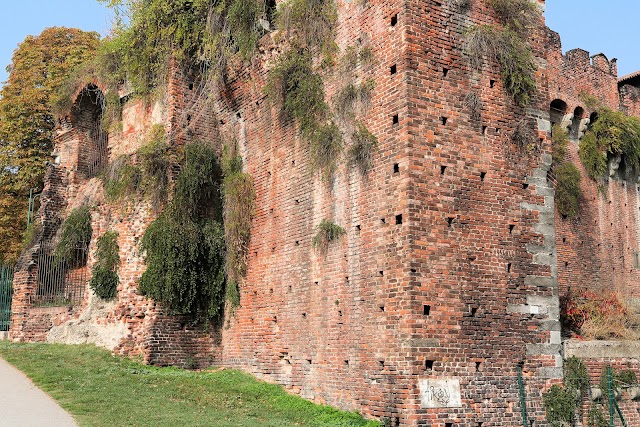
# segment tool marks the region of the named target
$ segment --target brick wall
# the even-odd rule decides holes
[[[627,261],[613,260],[613,251],[598,244],[633,248],[635,216],[615,207],[636,204],[634,190],[611,179],[610,204],[598,201],[594,185],[584,179],[587,202],[579,223],[554,218],[553,187],[549,181],[551,121],[577,126],[576,139],[591,116],[579,94],[587,88],[613,108],[619,104],[614,64],[599,55],[591,61],[587,52],[578,50],[562,55],[559,38],[540,24],[530,38],[536,56],[538,92],[527,109],[518,108],[504,93],[499,72],[488,65],[482,73],[470,69],[462,52],[463,34],[471,25],[496,23],[482,2],[474,2],[468,12],[441,1],[370,0],[366,2],[339,2],[337,42],[341,49],[371,47],[375,65],[327,77],[327,100],[348,83],[376,79],[371,106],[358,117],[380,141],[373,168],[366,177],[343,161],[331,183],[310,169],[308,144],[298,134],[295,123],[283,121],[278,107],[265,98],[262,87],[279,51],[270,34],[261,39],[260,58],[211,88],[173,63],[165,98],[152,103],[131,100],[124,105],[122,132],[109,134],[109,158],[135,153],[153,124],[164,123],[173,145],[179,146],[195,140],[209,141],[219,153],[223,142],[238,141],[246,170],[254,177],[257,196],[246,279],[240,285],[241,307],[221,326],[195,327],[185,319],[170,315],[137,292],[137,282],[145,267],[138,241],[158,211],[147,202],[107,203],[100,182],[77,174],[83,144],[77,123],[59,135],[56,145],[62,164],[52,169],[43,198],[45,235],[53,236],[64,214],[84,203],[91,203],[94,238],[109,230],[118,231],[121,260],[118,299],[89,323],[95,328],[126,324],[126,330],[112,350],[123,355],[142,355],[147,363],[200,367],[213,362],[243,369],[309,399],[407,426],[477,425],[510,426],[521,424],[516,368],[523,367],[530,419],[545,424],[540,394],[562,376],[557,276],[563,290],[574,280],[613,283],[632,289],[635,272],[626,273]],[[92,305],[91,295],[74,310],[52,309],[43,314],[29,306],[29,294],[34,292],[33,252],[26,253],[16,276],[15,315],[11,333],[15,340],[45,340],[50,329],[81,321]],[[427,408],[428,385],[444,380],[460,383],[461,404],[448,408]],[[346,235],[321,253],[310,244],[322,219],[330,219],[346,229]],[[519,122],[533,128],[533,140],[521,147],[511,139]],[[480,120],[472,118],[464,99],[471,93],[483,101]],[[549,104],[559,98],[567,105],[560,114],[550,114]],[[90,247],[89,268],[94,261],[95,238]],[[570,116],[578,106],[584,109],[578,120]],[[614,276],[604,268],[621,268]],[[216,97],[203,96],[215,89]]]

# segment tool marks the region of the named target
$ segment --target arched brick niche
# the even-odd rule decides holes
[[[79,94],[72,108],[71,115],[71,122],[79,139],[78,158],[78,176],[85,178],[91,178],[97,176],[106,166],[108,159],[108,132],[104,123],[105,97],[102,91],[94,84],[88,84]]]

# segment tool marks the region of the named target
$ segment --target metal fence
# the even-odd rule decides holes
[[[75,249],[72,260],[64,260],[55,256],[55,246],[48,243],[42,245],[37,260],[38,271],[37,278],[37,290],[31,301],[33,305],[37,307],[78,305],[82,303],[88,278],[88,270],[86,266],[88,251],[86,245],[80,245]]]
[[[12,285],[14,273],[14,265],[8,265],[0,264],[0,331],[8,331],[10,326],[11,314],[11,308],[13,292],[13,285]]]

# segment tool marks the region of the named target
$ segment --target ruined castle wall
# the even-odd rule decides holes
[[[408,311],[409,228],[397,215],[408,217],[407,189],[409,185],[408,136],[404,121],[407,115],[405,24],[389,25],[391,17],[397,14],[404,20],[404,10],[398,1],[372,1],[363,6],[357,2],[340,3],[337,41],[343,51],[348,45],[359,49],[369,46],[374,53],[375,65],[336,76],[326,82],[327,99],[350,82],[358,83],[367,78],[375,78],[376,85],[368,112],[359,117],[380,141],[373,168],[365,178],[343,160],[333,182],[327,182],[311,170],[308,144],[298,135],[295,124],[281,120],[279,108],[261,95],[266,71],[262,69],[237,77],[232,98],[237,100],[239,107],[225,106],[227,134],[237,135],[247,171],[255,178],[257,210],[252,229],[248,276],[241,286],[241,305],[223,336],[223,359],[226,364],[241,367],[265,379],[278,382],[305,397],[346,409],[359,410],[369,416],[396,418],[404,425],[410,403],[406,398],[414,384],[407,379],[406,363],[411,327],[410,320],[403,315]],[[333,220],[347,231],[343,238],[330,244],[326,254],[312,247],[317,225],[324,219]],[[274,64],[273,47],[267,45],[266,68]],[[391,75],[389,71],[392,64],[397,64],[397,74]],[[396,113],[402,118],[400,124],[392,125]],[[349,144],[351,131],[343,126]]]
[[[10,335],[14,340],[77,343],[93,342],[125,355],[140,355],[149,363],[195,367],[210,365],[216,358],[217,352],[214,343],[219,341],[215,331],[192,325],[188,319],[177,316],[168,316],[152,301],[139,294],[137,282],[145,267],[139,244],[146,228],[156,217],[162,206],[152,206],[151,202],[133,197],[115,202],[106,199],[100,178],[87,176],[86,163],[96,159],[96,153],[92,152],[91,130],[95,129],[96,121],[95,113],[83,109],[80,101],[73,121],[60,129],[55,148],[58,164],[49,166],[40,212],[43,234],[35,246],[24,254],[16,276],[14,297],[17,303]],[[60,224],[72,210],[83,205],[90,206],[93,232],[86,271],[88,280],[94,260],[97,239],[107,231],[117,231],[121,257],[119,272],[120,280],[117,299],[109,302],[101,301],[87,288],[82,303],[72,307],[33,307],[33,297],[37,288],[38,255],[43,242],[54,240]],[[183,88],[186,78],[176,66],[166,94],[156,99],[125,102],[122,114],[121,128],[112,128],[109,135],[106,163],[126,154],[135,162],[135,152],[146,143],[152,126],[160,124],[166,128],[170,144],[179,139],[182,144],[193,139],[209,140],[208,129],[215,129],[210,118],[193,121],[190,128],[176,120],[174,102],[181,102],[180,109],[193,102],[187,88]]]
[[[411,29],[408,39],[411,55],[407,58],[410,104],[415,106],[407,120],[411,137],[409,159],[413,185],[409,198],[409,222],[413,229],[411,266],[417,272],[410,280],[412,294],[407,315],[413,323],[416,333],[426,343],[412,345],[411,374],[418,380],[429,380],[450,377],[460,378],[465,406],[460,409],[417,409],[414,419],[425,425],[440,425],[445,419],[464,426],[478,422],[494,425],[514,425],[521,419],[516,382],[504,382],[506,376],[515,379],[518,364],[523,367],[529,394],[532,398],[529,408],[529,419],[545,422],[539,399],[539,392],[561,375],[559,352],[560,341],[555,283],[555,269],[553,217],[553,191],[545,177],[549,165],[546,102],[546,87],[542,78],[544,71],[544,40],[534,31],[532,43],[540,68],[537,76],[539,91],[527,110],[516,107],[504,93],[499,71],[490,65],[479,72],[471,70],[460,49],[465,31],[473,24],[495,24],[488,9],[478,1],[465,16],[436,3],[412,2],[408,12]],[[473,94],[479,96],[484,106],[479,120],[474,120],[464,98]],[[531,137],[517,144],[513,139],[515,130],[521,122],[533,131]],[[431,314],[425,317],[421,311],[423,304],[431,305]],[[415,388],[413,396],[417,405],[421,403]]]
[[[377,80],[372,105],[364,120],[379,140],[379,152],[374,158],[374,168],[365,179],[343,164],[331,188],[309,170],[305,143],[297,137],[293,124],[279,122],[277,109],[262,99],[260,87],[265,75],[260,71],[232,84],[239,108],[226,107],[226,132],[245,142],[245,165],[256,181],[258,213],[253,225],[248,277],[241,287],[241,303],[223,336],[223,361],[284,385],[307,398],[409,425],[482,422],[511,426],[520,415],[515,377],[518,364],[522,362],[532,401],[529,416],[543,422],[539,391],[560,377],[560,333],[554,275],[553,191],[545,179],[549,164],[548,105],[545,82],[539,74],[541,91],[529,111],[517,111],[503,93],[498,72],[471,73],[461,53],[462,35],[471,23],[494,22],[482,17],[489,12],[478,5],[467,15],[439,2],[368,2],[367,6],[340,3],[338,44],[343,48],[364,39],[373,49],[377,65],[370,71],[357,70]],[[460,380],[463,407],[428,409],[419,384],[445,379]],[[327,254],[320,254],[310,246],[316,224],[329,217],[348,230],[343,240],[331,244]],[[541,128],[523,148],[510,142],[514,127],[526,118]],[[470,92],[478,93],[485,106],[480,123],[471,120],[463,98]],[[348,76],[328,81],[328,98]],[[543,39],[538,35],[535,47],[542,59]]]
[[[640,270],[636,269],[635,257],[640,245],[639,191],[634,179],[627,176],[625,170],[612,171],[612,176],[607,178],[602,189],[597,188],[599,184],[588,176],[578,157],[578,142],[588,127],[596,106],[587,104],[585,94],[592,96],[603,106],[616,110],[621,106],[630,114],[638,113],[635,101],[636,88],[630,86],[618,93],[616,61],[610,61],[602,54],[590,58],[588,52],[576,48],[563,55],[558,33],[547,30],[548,45],[550,49],[548,56],[549,103],[560,99],[566,103],[566,111],[551,111],[556,123],[567,129],[570,137],[567,159],[576,165],[582,174],[581,187],[583,195],[578,216],[571,219],[563,218],[556,212],[558,260],[558,278],[561,294],[565,294],[570,289],[576,291],[587,289],[597,292],[611,290],[619,292],[623,300],[640,297],[639,276]],[[575,109],[582,109],[583,113],[581,117],[574,116]]]

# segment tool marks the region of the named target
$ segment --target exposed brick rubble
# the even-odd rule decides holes
[[[497,23],[483,2],[474,2],[467,12],[446,1],[370,0],[366,2],[339,1],[338,46],[371,47],[376,63],[355,71],[355,82],[371,77],[377,81],[370,107],[360,118],[380,141],[373,168],[366,177],[343,162],[331,184],[312,172],[306,143],[298,135],[294,123],[283,122],[277,109],[262,92],[267,72],[278,52],[269,34],[262,39],[260,61],[229,78],[219,96],[203,101],[196,81],[173,68],[164,98],[152,104],[131,100],[124,104],[122,133],[109,134],[109,158],[134,153],[153,124],[164,124],[175,146],[198,140],[212,141],[219,150],[223,141],[238,141],[246,170],[254,177],[257,196],[247,276],[241,287],[241,305],[223,327],[193,327],[188,320],[171,316],[137,292],[137,281],[145,268],[138,241],[157,214],[146,201],[127,205],[106,203],[99,179],[82,176],[80,148],[88,146],[78,115],[59,133],[56,148],[61,164],[50,167],[41,210],[45,239],[54,235],[60,222],[73,207],[91,203],[94,237],[112,229],[119,233],[121,281],[116,302],[102,309],[91,325],[127,325],[114,350],[117,354],[140,355],[149,363],[199,367],[211,363],[240,368],[312,400],[363,413],[366,417],[387,418],[396,426],[521,426],[517,367],[524,369],[529,419],[546,426],[541,393],[562,378],[562,347],[559,317],[559,290],[578,283],[623,289],[637,296],[640,290],[631,257],[638,248],[638,191],[635,183],[611,178],[606,200],[597,194],[595,184],[584,178],[582,185],[586,198],[580,220],[567,221],[555,215],[553,181],[548,179],[551,162],[551,121],[573,124],[570,112],[583,108],[576,139],[591,113],[579,96],[586,90],[610,107],[638,113],[636,88],[625,84],[619,96],[615,62],[578,50],[562,55],[559,38],[540,22],[530,41],[536,56],[538,91],[525,112],[505,96],[497,68],[488,66],[482,73],[471,71],[462,50],[464,32],[470,25]],[[89,291],[83,305],[72,308],[32,308],[29,299],[36,286],[38,243],[24,254],[15,279],[14,314],[11,336],[18,341],[45,340],[50,329],[78,319],[94,304]],[[311,247],[315,228],[324,219],[332,219],[348,231],[323,254]],[[432,399],[433,380],[449,380],[448,392],[460,391],[460,402]],[[513,133],[520,122],[532,127],[534,142],[522,148],[512,141]],[[326,81],[327,99],[341,89],[350,76],[336,75]],[[474,118],[464,102],[473,93],[483,102],[480,119]],[[556,113],[548,108],[554,99],[563,100],[566,110]],[[90,247],[89,268],[93,263],[95,238]],[[574,143],[569,156],[579,165]]]

